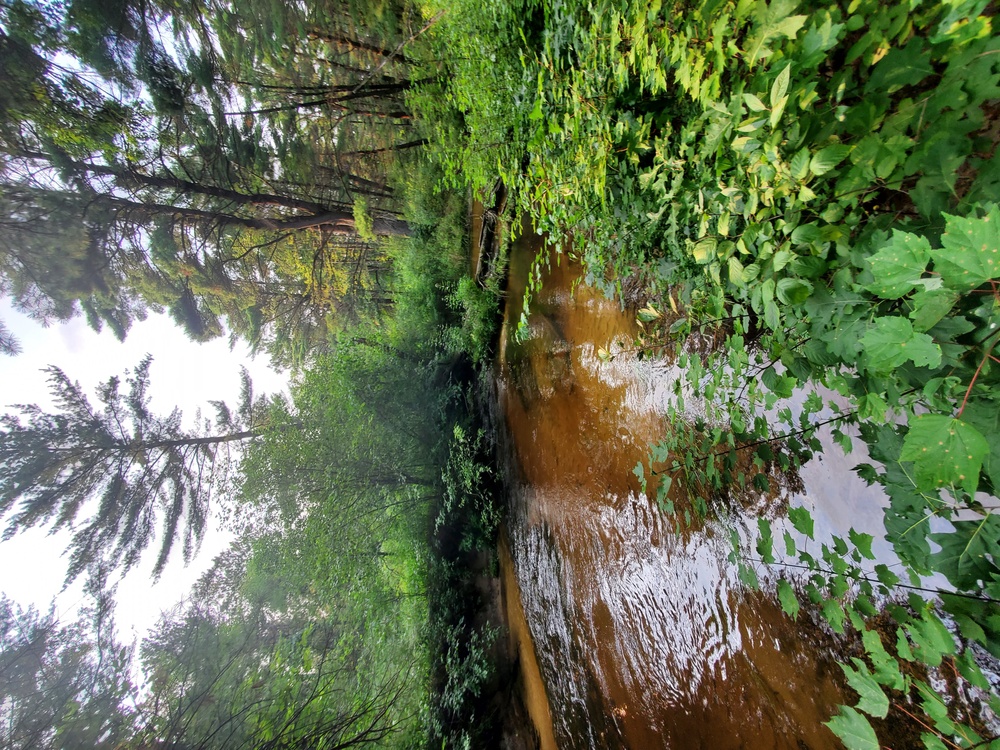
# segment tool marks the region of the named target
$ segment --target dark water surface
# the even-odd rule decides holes
[[[501,558],[512,628],[519,637],[529,708],[546,748],[839,748],[837,740],[822,724],[844,698],[841,670],[821,645],[826,639],[786,618],[773,598],[742,588],[730,559],[730,527],[756,523],[751,515],[693,530],[680,527],[641,493],[632,469],[664,431],[664,399],[676,374],[669,365],[640,362],[628,354],[603,363],[596,352],[636,333],[634,317],[586,286],[573,287],[580,270],[563,255],[545,277],[542,292],[532,302],[527,335],[518,343],[513,335],[529,265],[542,240],[527,234],[512,252],[508,309],[498,366],[499,398],[518,472]],[[810,505],[821,524],[841,514],[857,525],[861,513],[881,518],[877,502],[862,506],[857,496],[865,486],[850,473],[850,456],[839,465],[828,460],[804,472],[805,492],[791,493],[793,503]]]

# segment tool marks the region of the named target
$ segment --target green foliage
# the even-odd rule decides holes
[[[462,427],[456,423],[449,447],[448,461],[443,474],[444,494],[435,522],[436,533],[447,526],[460,528],[462,536],[459,548],[465,552],[490,551],[495,547],[500,523],[503,513],[501,504],[496,496],[496,479],[487,451],[489,444],[482,429],[473,437],[468,436]]]
[[[413,61],[401,52],[413,10],[395,1],[302,4],[294,7],[263,0],[242,3],[76,2],[53,6],[17,0],[0,6],[0,65],[5,79],[21,83],[0,96],[0,151],[3,155],[0,246],[0,292],[43,322],[85,314],[92,327],[107,325],[121,338],[147,310],[168,310],[195,340],[205,340],[229,332],[272,354],[281,364],[302,364],[309,349],[324,347],[328,330],[377,316],[391,305],[388,264],[374,238],[408,233],[387,176],[396,156],[423,143],[411,134],[403,99]]]
[[[356,232],[361,239],[367,241],[375,241],[374,223],[368,209],[367,201],[363,197],[357,196],[353,203],[353,214]]]
[[[460,340],[461,346],[477,364],[485,364],[493,350],[499,327],[500,295],[496,277],[487,288],[478,285],[470,276],[462,276],[449,300],[455,309],[462,317]]]
[[[854,709],[848,706],[841,706],[839,713],[830,720],[826,724],[844,743],[848,750],[877,750],[880,746],[874,731],[866,719]]]
[[[922,707],[934,731],[927,733],[930,748],[941,738],[960,747],[974,746],[983,740],[967,721],[961,721],[952,700],[940,694],[924,672],[939,669],[986,691],[990,689],[979,667],[971,642],[995,651],[995,639],[972,618],[995,618],[998,610],[994,600],[940,592],[905,583],[884,564],[876,564],[873,570],[866,569],[872,559],[872,536],[851,531],[848,539],[835,536],[822,544],[819,557],[799,548],[786,532],[785,559],[779,562],[773,555],[762,554],[760,541],[757,545],[758,561],[776,568],[807,570],[808,578],[779,578],[775,591],[783,611],[795,619],[803,607],[811,607],[836,633],[846,634],[849,627],[864,649],[863,658],[853,657],[841,665],[848,685],[859,696],[853,708],[845,706],[826,724],[849,747],[879,747],[870,719],[885,719],[891,703],[898,704],[912,690],[922,696]],[[811,530],[812,518],[806,509],[792,508],[788,518],[800,534]],[[739,575],[748,585],[759,586],[759,578],[751,565],[740,563],[748,569]],[[773,533],[770,522],[760,520],[762,538],[770,539]],[[916,592],[939,595],[940,604],[922,598]],[[990,553],[976,549],[972,558],[979,561]],[[940,534],[942,540],[954,540],[954,534]],[[907,590],[907,606],[898,604]],[[798,560],[798,564],[786,562],[789,558]]]
[[[125,379],[126,391],[117,375],[99,386],[97,393],[100,409],[95,410],[81,387],[55,366],[48,369],[50,390],[57,408],[50,414],[36,405],[22,405],[0,417],[0,514],[7,520],[6,536],[40,525],[72,530],[66,579],[69,583],[97,562],[130,570],[159,531],[159,549],[152,575],[161,574],[172,550],[181,546],[185,560],[190,558],[204,534],[211,494],[230,461],[230,447],[259,436],[264,426],[245,371],[243,397],[235,414],[219,403],[214,424],[208,420],[193,429],[183,427],[180,409],[159,416],[150,409],[149,376],[151,357],[147,356]]]
[[[454,178],[469,163],[468,182],[482,187],[497,170],[539,230],[573,237],[590,282],[613,294],[629,279],[675,311],[669,319],[639,313],[644,329],[637,351],[671,351],[683,369],[669,413],[673,431],[635,471],[644,485],[655,479],[660,506],[691,514],[724,513],[726,501],[771,493],[781,472],[793,469],[822,449],[816,430],[827,424],[845,452],[860,437],[875,462],[857,469],[891,498],[885,520],[888,537],[911,574],[943,573],[965,595],[941,600],[969,636],[996,650],[999,567],[994,507],[1000,476],[1000,382],[995,351],[1000,335],[1000,184],[996,171],[995,101],[1000,97],[1000,43],[982,3],[886,6],[864,1],[847,8],[826,2],[698,1],[694,5],[634,0],[625,3],[489,4],[475,16],[463,8],[438,31],[443,44],[483,44],[487,65],[450,68],[442,97],[455,128],[436,143],[438,158]],[[889,569],[861,570],[873,541],[855,532],[802,563],[829,569],[804,591],[836,629],[875,612],[875,602],[899,581]],[[927,612],[900,624],[899,654],[932,664],[954,650]],[[863,714],[845,709],[832,724],[854,747],[876,746]],[[870,678],[896,683],[900,673],[879,655]],[[931,701],[925,709],[942,737],[958,736]],[[792,509],[789,520],[803,536],[814,532],[808,512]],[[882,707],[867,678],[854,677],[866,686],[865,710]],[[790,585],[778,590],[785,611],[796,613]],[[758,554],[768,560],[774,540],[762,530]],[[694,419],[686,407],[695,398],[706,413]],[[741,563],[741,579],[756,580],[754,569]],[[522,34],[507,13],[521,12]]]
[[[914,419],[904,439],[900,458],[901,462],[913,462],[916,481],[924,488],[948,486],[961,487],[971,495],[975,494],[984,457],[989,452],[989,446],[982,434],[971,425],[959,419],[944,415],[924,414]]]
[[[77,621],[69,623],[60,622],[52,610],[44,616],[32,608],[22,609],[4,595],[0,595],[0,672],[5,677],[0,684],[0,695],[4,708],[4,720],[0,729],[0,743],[11,750],[44,750],[68,747],[113,748],[129,738],[135,717],[134,703],[139,693],[129,670],[134,648],[117,641],[113,617],[113,591],[106,591],[92,578],[87,585],[88,605],[83,608]]]

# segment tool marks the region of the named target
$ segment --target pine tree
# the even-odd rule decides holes
[[[131,705],[136,701],[137,691],[131,681],[132,648],[117,642],[113,617],[113,590],[104,589],[100,577],[89,578],[86,589],[90,603],[82,609],[79,620],[66,624],[59,622],[51,609],[45,616],[33,608],[23,609],[0,593],[0,704],[4,718],[0,725],[0,745],[8,750],[45,750],[61,748],[92,748],[98,750],[122,747],[120,742],[133,734]]]
[[[73,0],[62,9],[15,0],[0,3],[0,74],[18,84],[0,94],[0,290],[23,311],[43,321],[64,320],[83,312],[94,327],[106,325],[120,337],[150,309],[169,310],[195,340],[220,335],[227,320],[230,330],[247,330],[247,316],[263,321],[261,340],[275,340],[274,329],[286,321],[266,311],[290,307],[271,303],[282,255],[290,237],[306,237],[324,263],[341,241],[352,242],[357,232],[353,207],[357,195],[368,195],[375,236],[406,234],[410,229],[391,208],[384,175],[365,167],[358,156],[316,170],[317,155],[336,145],[400,130],[396,112],[409,85],[392,56],[374,66],[360,61],[302,65],[316,50],[293,45],[291,62],[239,42],[230,30],[251,27],[242,16],[256,12],[254,4],[180,7],[140,0]],[[334,300],[315,296],[322,287],[310,286],[310,305],[291,305],[309,332],[335,310]],[[290,18],[283,25],[282,45],[294,37]],[[371,57],[372,39],[351,54]]]
[[[67,580],[73,580],[99,559],[128,571],[157,534],[161,538],[153,575],[160,575],[175,544],[181,543],[185,560],[191,557],[204,533],[212,490],[229,465],[232,447],[261,434],[266,426],[261,418],[263,404],[254,404],[250,381],[245,371],[240,406],[234,415],[223,403],[217,403],[215,425],[203,424],[197,430],[185,429],[179,409],[161,417],[149,409],[149,368],[152,360],[148,356],[127,376],[124,389],[118,376],[110,378],[98,390],[99,408],[94,408],[80,387],[55,366],[48,369],[49,385],[58,410],[51,414],[34,405],[16,407],[18,412],[0,417],[0,515],[7,518],[5,538],[30,527],[47,525],[52,529],[72,528]]]

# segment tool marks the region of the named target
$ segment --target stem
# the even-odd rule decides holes
[[[986,351],[984,356],[978,366],[969,384],[958,412],[955,418],[960,418],[967,404],[969,397],[977,379],[987,359],[991,358],[991,353],[993,349],[1000,340],[995,338],[993,342]],[[994,337],[998,334],[993,334]]]
[[[877,578],[871,578],[865,575],[848,573],[840,574],[833,570],[815,566],[781,562],[769,563],[758,558],[746,557],[747,560],[768,565],[780,565],[784,567],[806,570],[831,575],[843,575],[854,580],[863,581],[882,584]],[[992,603],[1000,603],[1000,600],[989,597],[917,586],[897,582],[892,588],[900,588],[934,594],[938,596],[944,595]]]
[[[829,424],[838,422],[853,417],[856,413],[856,409],[829,419],[807,426],[795,431],[762,439],[720,451],[712,451],[695,459],[696,462],[706,461],[711,458],[721,456],[732,450],[741,451],[762,445],[783,440],[792,437],[796,437]],[[662,472],[651,471],[654,476]]]
[[[901,704],[895,703],[895,707],[918,723],[923,727],[934,733],[941,740],[957,750],[961,750],[961,747],[949,740],[938,732],[915,715],[903,708]]]

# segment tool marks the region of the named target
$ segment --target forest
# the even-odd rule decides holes
[[[493,570],[506,503],[496,430],[484,401],[504,299],[502,270],[474,280],[469,271],[471,206],[499,182],[511,195],[506,212],[567,245],[539,251],[527,290],[522,327],[551,258],[564,251],[583,264],[587,282],[635,313],[642,330],[628,351],[680,365],[667,435],[633,471],[661,512],[687,527],[720,515],[742,489],[769,494],[776,473],[793,472],[823,450],[816,431],[828,425],[843,452],[863,444],[869,456],[854,471],[886,492],[885,532],[904,568],[870,565],[872,536],[853,532],[811,553],[764,515],[750,544],[734,538],[732,559],[747,587],[768,589],[791,619],[811,613],[860,647],[843,672],[858,701],[832,709],[828,727],[849,749],[889,747],[895,706],[908,703],[919,747],[1000,747],[989,726],[954,704],[927,672],[947,664],[955,677],[986,692],[983,710],[1000,711],[987,665],[1000,656],[1000,390],[1000,155],[1000,45],[989,0],[936,0],[886,5],[870,0],[487,0],[264,0],[181,2],[170,0],[0,0],[0,296],[42,323],[78,318],[122,340],[147,314],[167,312],[193,341],[229,337],[292,372],[288,396],[259,396],[248,375],[229,403],[212,402],[198,423],[151,409],[149,357],[89,394],[55,364],[46,373],[55,407],[13,406],[0,419],[0,504],[5,540],[29,528],[68,531],[66,582],[84,581],[88,602],[74,622],[0,597],[0,742],[10,748],[203,748],[492,747],[508,683],[491,647],[500,635],[484,621],[478,581]],[[191,559],[216,522],[236,535],[191,592],[138,643],[125,643],[114,626],[116,580],[152,555],[155,575]],[[808,575],[765,580],[779,548]],[[786,511],[800,539],[814,537],[808,510]],[[15,357],[24,345],[0,320],[0,352]],[[916,597],[932,573],[948,584]],[[706,404],[701,418],[686,418],[690,400]]]

